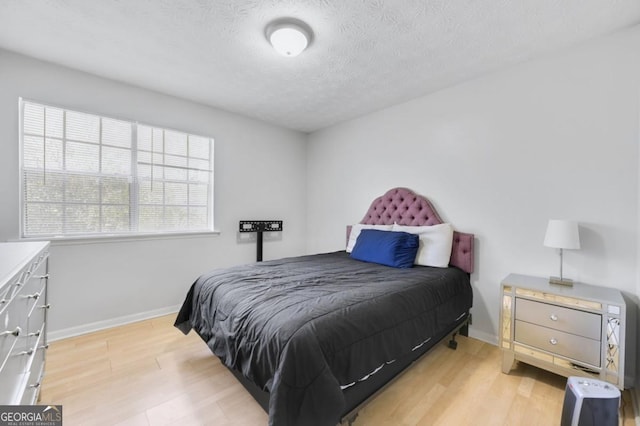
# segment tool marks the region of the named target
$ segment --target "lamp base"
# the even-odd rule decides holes
[[[556,277],[552,276],[549,280],[549,283],[558,285],[569,286],[573,286],[573,280],[565,278]]]

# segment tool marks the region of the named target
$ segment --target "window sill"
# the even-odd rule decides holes
[[[49,241],[53,245],[71,245],[94,244],[112,243],[153,240],[164,240],[194,238],[201,238],[221,235],[219,230],[212,231],[177,232],[165,233],[157,233],[121,234],[94,235],[88,236],[67,236],[44,238],[22,238],[18,240],[23,242],[30,241]]]

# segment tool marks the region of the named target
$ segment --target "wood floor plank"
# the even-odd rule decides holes
[[[41,393],[41,404],[63,404],[64,425],[109,425],[132,426],[187,425],[244,426],[267,425],[267,415],[235,378],[210,352],[205,343],[193,332],[186,336],[173,327],[174,314],[51,343],[47,356],[46,374]],[[558,425],[563,403],[565,378],[521,363],[508,376],[501,373],[501,354],[499,348],[471,338],[458,337],[458,350],[452,350],[444,343],[437,346],[360,411],[353,426],[478,425]],[[635,426],[630,396],[625,391],[622,405],[624,426]]]

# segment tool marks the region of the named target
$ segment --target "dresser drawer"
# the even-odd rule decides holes
[[[4,305],[11,299],[11,295],[10,293],[12,289],[12,285],[7,285],[1,289],[0,290],[0,311],[1,311]]]
[[[17,338],[23,343],[15,346],[8,356],[4,365],[0,371],[0,382],[4,386],[0,386],[0,405],[9,405],[18,404],[20,400],[15,400],[16,396],[21,398],[21,387],[25,385],[25,381],[28,377],[29,365],[33,355],[27,349],[25,343],[27,338],[23,337],[19,337]]]
[[[38,288],[30,292],[23,294],[22,296],[25,300],[27,307],[26,313],[30,321],[33,316],[34,319],[43,318],[42,321],[44,321],[44,316],[39,314],[45,304],[46,296],[46,282],[47,281],[43,280],[38,283]],[[35,326],[39,329],[39,324]]]
[[[14,279],[11,283],[3,288],[0,297],[0,314],[7,306],[23,288],[24,284],[24,279],[28,276],[26,270],[21,272],[19,276]],[[2,326],[1,322],[0,326]]]
[[[41,334],[45,335],[45,322],[46,308],[42,301],[37,301],[29,317],[27,322],[26,333],[25,333],[28,338],[32,338],[34,336],[38,336]]]
[[[12,351],[17,350],[26,350],[26,340],[24,337],[27,332],[27,326],[28,320],[25,315],[26,304],[26,300],[20,298],[19,292],[10,300],[1,306],[0,315],[0,370],[5,365],[7,358]]]
[[[534,301],[520,298],[516,298],[515,319],[535,324],[595,340],[601,340],[601,336],[602,320],[601,315],[564,307]]]
[[[44,305],[46,286],[46,280],[37,280],[30,282],[28,287],[22,287],[13,292],[12,298],[3,302],[0,306],[0,333],[5,333],[6,331],[13,332],[19,327],[22,332],[26,332],[28,323],[28,318],[37,306]]]
[[[22,399],[21,404],[31,405],[36,403],[43,378],[43,374],[45,358],[45,353],[46,349],[42,346],[40,346],[34,355],[30,369],[29,376],[26,386],[25,392]]]
[[[46,281],[44,277],[46,277],[47,273],[47,267],[46,262],[42,262],[36,266],[35,264],[33,265],[30,273],[26,276],[20,291],[23,294],[32,294],[40,291],[44,282]]]
[[[591,339],[576,335],[522,321],[515,320],[515,341],[572,359],[598,367],[600,366],[600,341]]]

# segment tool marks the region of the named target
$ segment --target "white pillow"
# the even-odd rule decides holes
[[[448,223],[429,226],[405,226],[394,224],[392,230],[398,232],[405,232],[413,234],[418,234],[420,244],[416,257],[415,264],[426,266],[441,267],[448,267],[451,255],[453,236],[453,227]]]
[[[363,229],[373,229],[387,231],[391,231],[394,225],[374,225],[360,224],[356,224],[352,226],[348,241],[347,243],[346,252],[350,253],[355,245],[358,236]]]

